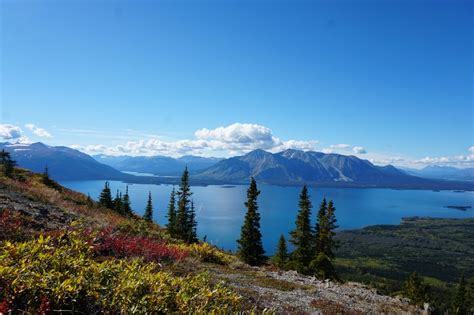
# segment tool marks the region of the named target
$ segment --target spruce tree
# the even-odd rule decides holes
[[[129,195],[128,190],[128,184],[126,187],[126,191],[122,198],[122,208],[121,212],[125,215],[130,216],[134,213],[133,212],[131,208],[131,204]]]
[[[462,274],[457,288],[456,293],[454,297],[453,304],[453,314],[459,315],[463,315],[468,313],[468,308],[466,299],[467,295],[466,287],[466,283],[465,279],[464,274]]]
[[[151,192],[150,190],[148,197],[148,199],[144,215],[144,219],[149,222],[152,222],[153,220],[153,210],[152,201]]]
[[[113,207],[116,212],[120,214],[123,214],[122,194],[120,193],[118,189],[117,189],[115,198],[113,200]]]
[[[186,242],[190,243],[194,243],[198,241],[197,234],[197,224],[194,203],[191,199],[191,203],[188,214],[187,235],[187,237]]]
[[[315,246],[315,255],[316,257],[319,253],[324,251],[325,244],[326,238],[326,233],[328,225],[327,218],[327,203],[326,198],[323,198],[322,202],[321,202],[317,216],[317,220],[316,225],[314,238]]]
[[[88,192],[86,202],[87,206],[92,207],[94,204],[94,202],[90,196],[90,195]]]
[[[335,214],[336,209],[332,200],[330,200],[327,207],[326,220],[327,225],[326,238],[326,242],[323,247],[323,251],[325,255],[331,259],[335,258],[334,250],[336,247],[336,242],[334,238],[336,234],[335,230],[338,228],[337,221]]]
[[[332,263],[332,259],[335,259],[334,250],[336,243],[334,239],[337,220],[335,216],[335,208],[332,200],[327,203],[325,197],[321,204],[318,212],[315,236],[315,249],[314,258],[310,264],[310,268],[317,277],[324,279],[339,280],[335,269]]]
[[[409,300],[410,298],[411,303],[422,308],[424,303],[429,301],[428,290],[427,286],[424,283],[422,278],[414,271],[408,278],[405,282],[403,286],[403,293]]]
[[[2,150],[2,152],[0,154],[0,162],[3,166],[3,171],[4,175],[8,177],[12,177],[14,169],[14,168],[17,164],[11,157],[10,153],[4,150]]]
[[[265,260],[264,251],[261,238],[262,236],[260,230],[260,217],[258,210],[257,198],[260,193],[257,187],[255,179],[251,178],[250,186],[247,191],[247,201],[244,203],[247,208],[247,212],[245,216],[244,222],[241,228],[241,235],[239,240],[237,240],[238,245],[237,256],[249,265],[261,265]]]
[[[289,258],[286,241],[284,235],[282,234],[279,239],[278,245],[277,247],[277,251],[274,257],[273,258],[273,263],[278,267],[281,269],[285,269],[286,268],[288,264]]]
[[[99,205],[100,205],[106,208],[113,209],[113,205],[111,193],[108,180],[106,181],[103,189],[99,197]]]
[[[189,229],[190,225],[189,224],[190,198],[192,194],[190,190],[189,179],[189,173],[187,167],[186,167],[181,178],[181,182],[177,193],[178,199],[178,207],[176,217],[175,234],[177,238],[187,241],[190,233]]]
[[[303,274],[310,274],[309,265],[314,255],[313,252],[313,235],[310,221],[312,204],[309,198],[308,190],[306,185],[304,185],[299,198],[299,210],[295,224],[296,225],[295,230],[290,232],[290,241],[295,247],[295,248],[292,254],[292,266],[299,272]]]
[[[176,196],[175,189],[174,186],[170,194],[170,198],[168,206],[168,214],[167,212],[168,223],[166,226],[169,234],[173,237],[176,237],[176,228],[175,230],[176,222]]]

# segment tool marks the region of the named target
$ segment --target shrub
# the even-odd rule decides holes
[[[237,259],[233,256],[225,253],[207,243],[197,243],[185,245],[184,244],[178,245],[178,247],[187,250],[191,256],[198,258],[202,262],[217,263],[215,264],[227,265],[235,261]]]
[[[23,225],[23,220],[19,216],[15,215],[8,209],[3,209],[5,210],[0,211],[0,241],[9,239],[14,240],[22,240],[26,238],[25,228]]]
[[[56,238],[49,236],[22,243],[5,241],[0,243],[0,302],[2,309],[22,310],[34,313],[42,310],[69,309],[85,313],[107,312],[112,313],[170,313],[174,312],[187,313],[229,312],[237,310],[240,306],[240,297],[222,285],[212,285],[207,274],[200,274],[196,276],[176,277],[166,272],[157,271],[159,267],[154,263],[146,263],[141,259],[108,259],[101,262],[94,260],[94,247],[76,231],[68,231]]]
[[[163,262],[179,261],[187,256],[187,251],[176,247],[168,245],[163,242],[158,242],[148,237],[142,236],[134,236],[119,234],[117,233],[113,234],[107,233],[101,233],[98,239],[100,241],[93,246],[97,254],[111,256],[119,258],[132,257],[143,257],[146,261]]]

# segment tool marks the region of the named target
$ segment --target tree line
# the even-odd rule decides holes
[[[312,205],[307,186],[304,185],[299,197],[299,210],[295,222],[295,229],[290,232],[289,242],[294,246],[294,250],[290,253],[284,235],[280,236],[276,253],[272,260],[275,265],[282,269],[292,269],[306,275],[314,275],[321,278],[337,280],[338,276],[332,263],[335,257],[334,250],[336,243],[334,238],[337,221],[335,215],[335,207],[333,201],[327,202],[325,198],[321,203],[314,228],[311,224],[311,213]],[[257,197],[260,193],[254,178],[252,178],[247,193],[247,200],[245,204],[247,210],[241,230],[241,235],[238,241],[237,255],[245,262],[251,265],[261,265],[266,262],[266,258],[262,243],[262,235],[260,231],[260,216],[258,209]]]

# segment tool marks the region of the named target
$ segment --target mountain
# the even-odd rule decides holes
[[[29,144],[12,144],[8,143],[0,143],[0,150],[4,150],[10,152],[13,159],[17,162],[19,166],[37,172],[42,173],[47,165],[50,176],[56,180],[92,180],[99,179],[122,180],[129,178],[132,175],[125,174],[107,165],[98,162],[90,156],[77,150],[62,146],[49,146],[40,142]]]
[[[422,169],[408,169],[410,168],[403,169],[409,174],[429,178],[434,178],[450,180],[474,181],[474,168],[466,168],[462,169],[453,167],[443,166],[428,166]]]
[[[135,172],[166,176],[180,176],[187,165],[190,173],[194,173],[212,166],[223,159],[216,158],[210,158],[194,156],[184,156],[176,159],[174,158],[163,156],[153,156],[149,157],[139,156],[135,157],[129,156],[119,156],[95,155],[94,158],[99,162],[113,167],[118,170],[123,171]]]
[[[246,183],[250,177],[254,177],[259,181],[271,184],[286,185],[300,185],[304,183],[311,185],[349,187],[382,187],[405,188],[448,189],[468,189],[472,190],[474,185],[467,183],[451,182],[422,178],[410,175],[390,165],[386,166],[378,166],[354,156],[348,156],[337,154],[326,154],[319,152],[307,152],[296,150],[287,150],[274,154],[261,150],[255,150],[245,155],[226,159],[195,175],[197,179],[208,180],[227,181],[233,183]]]

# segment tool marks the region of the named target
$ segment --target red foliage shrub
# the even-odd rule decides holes
[[[9,305],[8,301],[4,300],[5,301],[0,302],[0,314],[7,314],[10,309],[10,303]]]
[[[97,254],[112,256],[119,258],[130,257],[142,257],[147,261],[163,262],[178,261],[184,259],[188,253],[181,249],[166,244],[162,242],[158,242],[148,237],[142,236],[132,236],[120,234],[111,234],[106,232],[101,234],[98,238],[99,242],[93,245]]]
[[[50,302],[48,298],[44,296],[43,296],[40,301],[40,304],[38,310],[38,314],[43,315],[48,314],[51,310],[50,306]]]
[[[3,231],[0,234],[0,240],[7,240],[5,239],[13,240],[17,240],[18,238],[22,238],[23,234],[22,223],[21,219],[13,215],[9,209],[5,209],[0,212],[0,231]]]

